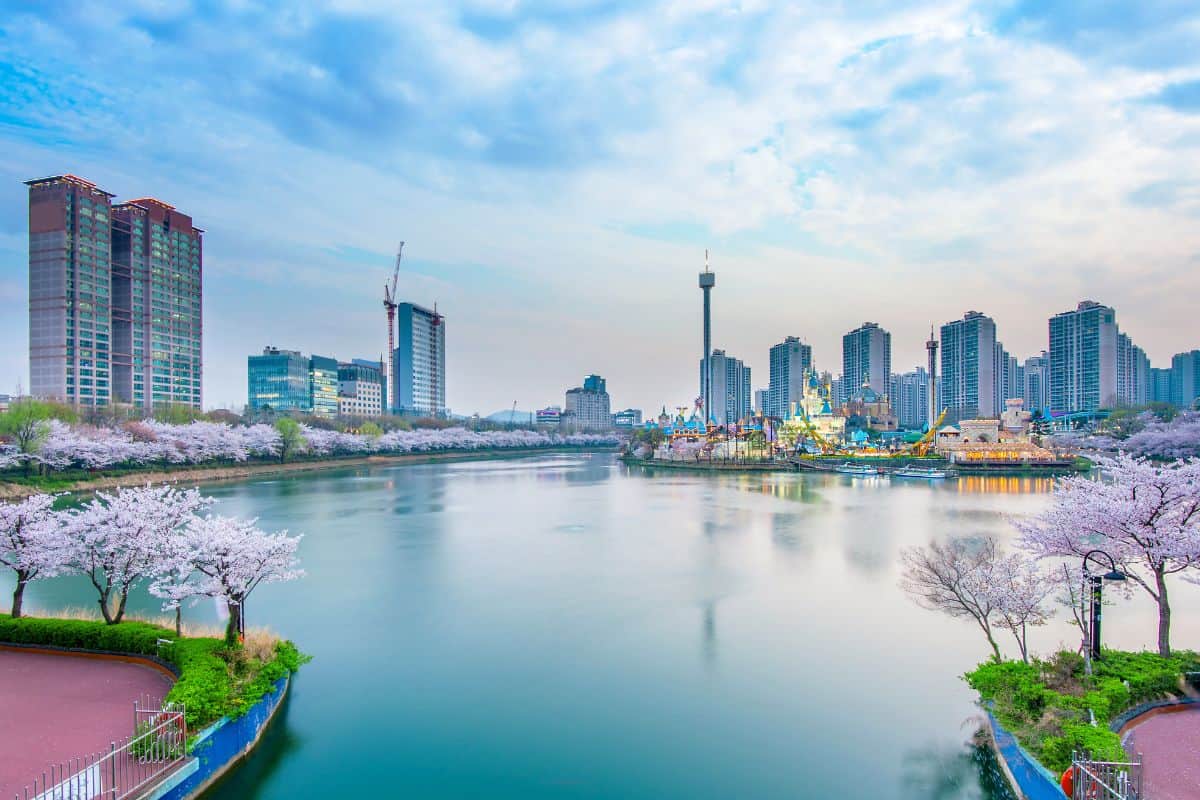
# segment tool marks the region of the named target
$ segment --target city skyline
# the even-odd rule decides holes
[[[1159,369],[1196,345],[1187,331],[1200,233],[1194,224],[1200,103],[1183,11],[1145,13],[924,5],[871,12],[745,10],[741,13],[586,8],[563,14],[470,7],[397,12],[312,10],[307,17],[213,7],[207,16],[132,8],[92,15],[26,7],[0,23],[6,115],[0,122],[0,301],[8,311],[0,321],[0,391],[28,385],[26,179],[73,172],[122,197],[163,196],[205,227],[204,403],[211,407],[244,403],[247,340],[320,352],[372,354],[385,350],[377,305],[397,240],[408,240],[399,298],[443,309],[456,325],[447,360],[447,405],[457,413],[546,406],[584,372],[609,376],[616,406],[646,408],[692,399],[699,312],[692,284],[707,246],[722,280],[713,295],[713,347],[737,354],[765,380],[770,346],[793,334],[812,345],[814,365],[837,372],[841,335],[868,318],[892,332],[894,373],[922,365],[926,332],[975,307],[994,319],[1007,351],[1021,361],[1046,349],[1047,318],[1088,298],[1116,308],[1123,329]],[[232,49],[252,42],[255,53],[235,80],[226,73]],[[399,61],[390,36],[413,42],[420,63]],[[526,83],[552,63],[563,64],[531,98]],[[359,46],[328,49],[315,44],[338,30]],[[185,41],[190,57],[175,65],[157,53]],[[227,43],[220,30],[254,30],[253,39]],[[799,37],[815,45],[801,56],[785,44]],[[101,39],[113,46],[96,50],[72,44]],[[387,74],[406,76],[404,87],[383,83]]]

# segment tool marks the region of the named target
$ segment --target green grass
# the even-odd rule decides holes
[[[171,629],[139,621],[128,621],[113,625],[89,620],[0,617],[0,642],[106,651],[159,657],[179,668],[180,676],[165,700],[185,703],[188,728],[194,731],[225,716],[239,717],[271,690],[277,680],[294,672],[309,659],[298,651],[292,642],[285,640],[274,641],[270,647],[229,648],[222,639],[204,637],[178,638]],[[174,643],[158,648],[158,639],[169,639]]]
[[[1104,650],[1102,658],[1094,662],[1092,676],[1085,676],[1082,656],[1061,651],[1048,660],[1029,663],[988,661],[963,677],[978,692],[999,722],[1049,769],[1057,774],[1069,767],[1072,751],[1086,751],[1099,760],[1124,760],[1126,756],[1118,736],[1108,726],[1120,713],[1140,703],[1179,693],[1182,673],[1200,667],[1200,655],[1184,650],[1164,659],[1156,654]]]

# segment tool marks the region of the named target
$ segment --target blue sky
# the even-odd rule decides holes
[[[347,358],[380,353],[386,340],[380,296],[398,240],[407,240],[401,297],[439,306],[448,318],[448,402],[459,413],[562,403],[562,392],[593,370],[607,376],[615,405],[654,408],[693,397],[700,351],[698,272],[707,246],[716,272],[714,343],[752,365],[755,385],[766,385],[769,345],[793,334],[812,343],[819,367],[839,368],[841,334],[869,319],[892,331],[895,367],[920,364],[928,328],[975,308],[992,315],[1009,350],[1022,358],[1045,347],[1047,317],[1088,297],[1115,305],[1122,328],[1161,366],[1176,352],[1200,346],[1196,309],[1200,252],[1200,11],[1195,3],[593,2],[252,2],[21,3],[0,0],[0,389],[27,383],[25,179],[70,171],[125,198],[152,195],[173,203],[205,229],[206,403],[221,406],[245,402],[245,355],[270,344]]]

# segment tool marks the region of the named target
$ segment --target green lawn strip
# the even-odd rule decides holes
[[[1085,676],[1083,658],[1075,653],[1061,651],[1048,660],[1033,660],[1029,665],[1019,661],[986,662],[964,676],[1002,725],[1015,735],[1024,748],[1056,775],[1070,766],[1072,751],[1085,751],[1098,760],[1126,760],[1118,734],[1109,729],[1109,723],[1131,706],[1179,693],[1182,674],[1200,667],[1200,654],[1182,650],[1167,658],[1148,652],[1139,653],[1105,650],[1102,658],[1094,662],[1092,677]]]
[[[187,727],[194,732],[224,716],[239,717],[270,691],[276,681],[296,671],[308,658],[300,653],[292,642],[284,640],[277,642],[272,657],[264,661],[250,657],[241,648],[229,648],[223,640],[214,638],[178,638],[171,629],[143,622],[129,621],[108,625],[100,621],[0,617],[0,642],[91,650],[160,657],[178,668],[180,675],[165,700],[185,703]],[[157,648],[158,639],[168,639],[174,643]]]

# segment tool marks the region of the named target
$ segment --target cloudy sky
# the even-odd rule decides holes
[[[819,367],[840,368],[840,334],[869,319],[892,331],[896,369],[918,364],[928,329],[974,308],[992,315],[1009,350],[1022,358],[1046,347],[1046,317],[1090,297],[1115,306],[1121,326],[1161,366],[1176,352],[1200,346],[1200,7],[1195,2],[927,3],[504,2],[218,2],[24,3],[0,0],[0,392],[28,383],[26,179],[72,171],[127,199],[148,194],[172,202],[205,229],[205,400],[211,406],[245,403],[245,355],[269,344],[346,358],[379,354],[387,337],[380,296],[399,240],[407,241],[400,295],[441,309],[448,318],[448,402],[458,413],[562,403],[562,391],[593,371],[607,376],[614,405],[655,409],[694,397],[701,346],[698,272],[708,247],[715,272],[714,343],[752,365],[755,385],[766,385],[768,346],[792,334],[812,343]]]

